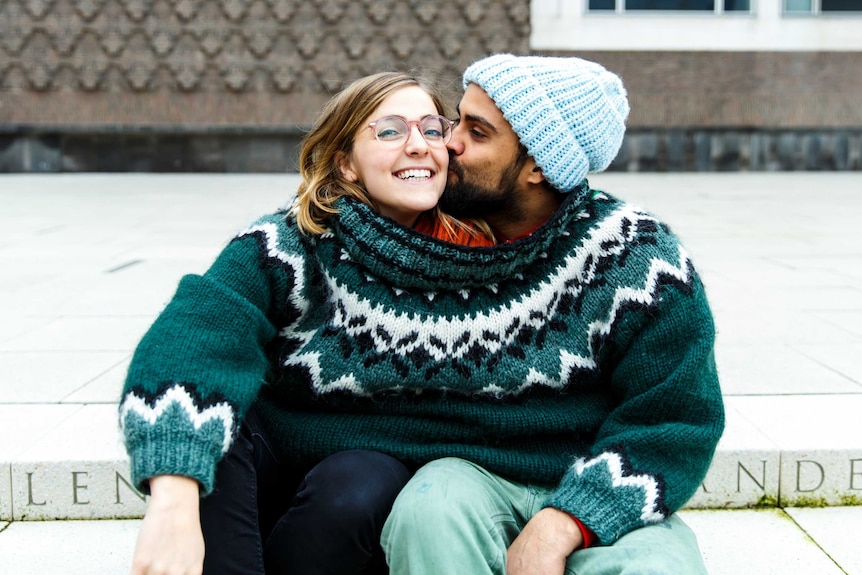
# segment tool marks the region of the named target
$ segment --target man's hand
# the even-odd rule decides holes
[[[150,479],[151,498],[139,533],[132,564],[131,575],[200,575],[203,569],[204,545],[199,516],[199,485],[194,479],[177,476],[160,476]]]
[[[520,534],[515,539],[507,551],[507,575],[563,575],[567,558],[572,552],[583,544],[582,534],[574,520],[566,513],[554,508],[544,508],[529,520]]]

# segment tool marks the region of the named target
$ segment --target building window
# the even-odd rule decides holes
[[[716,13],[731,12],[751,12],[751,0],[588,0],[588,7],[589,11],[613,11],[617,12],[638,11],[653,11],[712,12]],[[862,0],[821,0],[825,2],[829,1],[836,2],[862,2]],[[785,0],[785,2],[803,2],[806,0]]]
[[[816,14],[836,12],[862,12],[862,0],[784,0],[784,7],[785,13],[792,14]]]

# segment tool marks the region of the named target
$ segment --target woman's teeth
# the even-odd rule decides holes
[[[402,180],[415,179],[427,179],[431,177],[431,171],[426,169],[413,169],[400,172],[395,175]]]

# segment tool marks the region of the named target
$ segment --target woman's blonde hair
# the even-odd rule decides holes
[[[348,181],[341,172],[341,161],[352,152],[355,136],[371,115],[389,95],[405,87],[419,87],[429,94],[438,112],[445,115],[445,108],[442,97],[428,83],[414,76],[399,72],[382,72],[356,80],[328,101],[323,108],[315,124],[303,140],[299,158],[299,169],[302,180],[297,191],[297,209],[295,215],[298,227],[303,233],[318,235],[327,231],[326,220],[339,212],[333,205],[339,197],[348,196],[377,209],[369,194],[361,183]],[[454,235],[456,226],[478,236],[477,227],[488,237],[493,237],[487,225],[479,221],[472,221],[473,227],[434,208],[445,229]]]

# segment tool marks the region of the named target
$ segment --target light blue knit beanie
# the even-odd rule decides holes
[[[470,83],[476,83],[493,99],[549,182],[562,193],[572,191],[584,180],[588,172],[597,172],[606,169],[616,156],[622,143],[629,106],[625,89],[619,77],[596,63],[573,57],[516,56],[509,54],[497,54],[475,62],[464,71],[463,84],[465,90]]]

